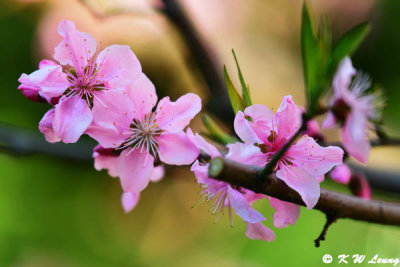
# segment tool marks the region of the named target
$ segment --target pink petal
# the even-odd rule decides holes
[[[258,137],[250,121],[246,119],[244,112],[238,111],[235,117],[234,124],[234,128],[236,133],[243,142],[253,144],[263,144],[262,140]]]
[[[125,212],[126,213],[130,212],[137,204],[140,196],[140,193],[138,192],[123,192],[121,196],[121,203]]]
[[[349,57],[345,57],[340,63],[337,71],[333,79],[333,87],[335,95],[335,98],[337,98],[348,92],[349,87],[352,77],[356,74],[356,70],[353,68],[351,60]]]
[[[197,148],[206,153],[212,158],[216,157],[220,157],[221,155],[217,148],[207,142],[203,137],[196,133],[197,134],[193,134],[192,130],[189,127],[186,132],[187,135],[190,140]]]
[[[142,73],[136,77],[134,81],[129,84],[126,90],[129,98],[132,102],[136,112],[136,117],[141,121],[145,115],[151,113],[153,108],[157,101],[157,96],[155,88],[153,84],[145,74]]]
[[[335,117],[333,113],[332,112],[328,112],[326,117],[322,125],[323,128],[333,128],[337,125]]]
[[[161,165],[159,166],[154,167],[150,177],[150,181],[154,182],[158,182],[159,181],[164,177],[165,173],[165,169],[163,165]]]
[[[335,166],[342,164],[343,155],[344,153],[342,149],[336,146],[322,147],[312,138],[307,136],[304,136],[295,144],[291,147],[287,153],[288,158],[292,157],[294,165],[304,168],[309,173],[315,176],[323,175],[329,171]]]
[[[58,33],[64,38],[62,42],[55,48],[54,58],[58,61],[63,65],[69,65],[74,67],[77,74],[79,75],[83,74],[85,68],[88,62],[92,57],[95,53],[96,49],[96,41],[90,34],[78,31],[75,27],[75,24],[71,21],[64,20],[59,23],[58,28]]]
[[[278,131],[278,138],[283,139],[281,138],[289,139],[298,130],[301,125],[302,117],[301,119],[302,110],[296,106],[292,99],[292,96],[285,96],[282,101],[280,106],[276,113],[276,120]]]
[[[276,172],[276,176],[287,184],[289,187],[298,192],[308,209],[312,208],[317,204],[320,194],[320,188],[319,183],[316,177],[310,174],[302,168],[298,167],[290,166],[284,166],[282,165],[280,169]]]
[[[136,149],[132,151],[129,148],[122,151],[119,158],[118,171],[121,181],[122,188],[126,192],[140,192],[147,187],[150,180],[151,175],[154,168],[154,158],[146,151],[140,152],[140,149]]]
[[[106,91],[96,92],[96,97],[94,98],[92,111],[93,115],[93,123],[86,132],[86,133],[98,142],[105,148],[118,147],[129,137],[129,127],[135,115],[133,105],[127,96],[127,95],[117,90],[108,90]]]
[[[53,108],[47,112],[39,123],[39,131],[43,133],[45,138],[47,142],[53,143],[57,142],[61,140],[54,132],[53,127],[53,123],[55,115],[55,109]]]
[[[106,81],[111,88],[122,88],[131,83],[137,78],[142,71],[140,63],[135,54],[131,50],[129,46],[125,45],[111,45],[100,52],[98,56],[96,61],[98,68],[98,72],[96,76]]]
[[[351,175],[351,171],[347,165],[346,164],[342,164],[335,167],[330,173],[331,178],[335,181],[342,184],[346,184],[350,181]]]
[[[239,162],[243,164],[246,164],[259,166],[263,166],[266,164],[267,160],[266,155],[261,152],[259,148],[253,145],[244,143],[235,143],[233,144],[228,144],[227,147],[229,150],[228,154],[226,156],[228,159]]]
[[[200,154],[200,150],[192,143],[185,133],[182,132],[178,133],[163,133],[159,136],[155,138],[157,139],[159,150],[159,156],[161,161],[167,164],[180,165],[185,165],[190,164],[195,161],[199,154]]]
[[[257,104],[247,107],[244,111],[244,116],[251,118],[250,124],[252,128],[260,140],[261,139],[266,144],[270,143],[268,139],[270,135],[272,130],[274,130],[274,116],[272,111],[264,105]]]
[[[371,190],[368,181],[363,174],[359,173],[355,173],[351,178],[349,186],[353,194],[361,198],[369,200],[371,199]]]
[[[92,122],[92,113],[86,102],[76,95],[66,98],[61,99],[59,103],[55,107],[55,115],[53,123],[53,128],[56,135],[59,136],[64,143],[75,143],[86,130]]]
[[[284,228],[288,226],[289,224],[294,225],[295,225],[299,217],[300,213],[300,206],[295,204],[283,201],[280,200],[272,197],[269,197],[270,205],[274,208],[276,212],[274,214],[274,226],[277,228]]]
[[[162,99],[160,101],[157,108],[157,122],[160,128],[167,131],[175,133],[183,130],[196,115],[201,109],[201,100],[198,95],[191,93],[182,96],[175,102],[170,101],[169,97],[165,97]]]
[[[98,145],[94,148],[93,153],[94,163],[95,169],[99,171],[103,169],[106,169],[111,177],[118,177],[118,168],[119,156],[113,153],[113,149],[107,149],[102,147],[101,145]]]
[[[367,117],[361,112],[354,110],[347,118],[345,125],[341,130],[341,135],[344,146],[348,153],[356,159],[363,163],[367,163],[369,157],[370,149],[370,143],[367,137],[366,130],[367,132],[368,124]]]
[[[46,63],[47,64],[42,63],[40,69],[28,75],[22,74],[18,81],[22,84],[17,88],[29,99],[35,101],[39,101],[41,97],[45,98],[50,104],[53,97],[58,97],[63,94],[65,90],[69,87],[69,83],[66,77],[66,74],[62,72],[62,67],[57,65]]]
[[[39,69],[44,68],[51,66],[57,66],[58,64],[51,60],[47,60],[45,59],[46,60],[41,60],[39,63]]]
[[[251,205],[256,201],[261,199],[265,199],[266,197],[265,195],[253,192],[253,191],[243,188],[241,188],[241,191],[244,192],[244,196],[247,202]]]
[[[234,189],[232,189],[229,185],[228,191],[229,201],[236,214],[240,217],[245,221],[251,223],[255,223],[260,222],[266,220],[266,218],[260,213],[251,207],[247,201],[243,194]]]
[[[275,235],[273,231],[272,230],[261,223],[257,223],[251,224],[253,223],[247,223],[247,226],[245,234],[247,238],[254,240],[254,239],[258,239],[263,240],[267,242],[273,241],[275,239]]]

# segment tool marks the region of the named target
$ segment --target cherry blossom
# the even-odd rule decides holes
[[[49,142],[62,141],[66,143],[75,143],[91,124],[93,117],[93,105],[106,105],[100,100],[110,91],[122,94],[126,85],[135,81],[142,73],[139,61],[127,45],[112,45],[100,52],[95,40],[90,34],[78,31],[73,22],[64,20],[58,24],[58,33],[64,38],[55,49],[54,58],[58,63],[50,60],[44,60],[40,62],[39,69],[28,75],[23,73],[19,79],[21,85],[17,88],[29,99],[35,101],[45,101],[54,106],[54,111],[42,120],[46,127],[39,127]]]
[[[344,147],[352,156],[361,162],[366,163],[368,159],[370,150],[370,143],[367,136],[367,131],[370,126],[370,120],[376,120],[379,116],[377,109],[379,105],[377,95],[365,93],[370,86],[370,82],[367,76],[356,72],[352,65],[351,59],[347,57],[342,60],[334,77],[333,82],[333,86],[334,94],[330,103],[330,110],[323,124],[323,128],[332,128],[338,123],[341,128],[341,135]],[[355,76],[354,80],[351,79]]]

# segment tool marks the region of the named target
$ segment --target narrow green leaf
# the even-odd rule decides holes
[[[246,108],[245,107],[243,100],[239,94],[238,93],[234,86],[226,69],[226,66],[224,66],[224,75],[227,88],[231,103],[233,109],[235,113],[235,115],[238,111],[242,111]]]
[[[335,71],[338,64],[344,57],[349,56],[356,50],[365,38],[370,30],[370,26],[369,23],[363,23],[356,26],[342,36],[334,47],[332,53],[332,61],[330,70],[333,72]]]
[[[252,105],[252,102],[250,97],[250,93],[249,89],[244,80],[244,78],[241,71],[236,55],[233,49],[232,50],[232,51],[237,68],[240,81],[242,89],[242,95],[245,106],[247,107]]]
[[[202,117],[203,124],[204,124],[208,131],[207,136],[208,137],[213,140],[225,146],[226,145],[232,143],[238,142],[238,140],[234,137],[227,133],[209,116],[205,114]]]
[[[302,10],[301,37],[301,45],[303,65],[304,77],[306,93],[307,103],[307,111],[310,113],[316,112],[318,108],[318,101],[321,94],[321,81],[323,78],[321,67],[321,54],[319,44],[314,32],[314,29],[309,10],[306,3],[304,3]]]

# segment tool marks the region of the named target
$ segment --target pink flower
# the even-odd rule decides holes
[[[364,175],[360,173],[357,173],[351,176],[349,187],[353,194],[354,195],[364,199],[370,200],[371,198],[371,191],[368,180],[366,179]]]
[[[335,167],[330,173],[331,178],[335,181],[342,184],[348,184],[350,180],[351,176],[351,171],[347,165],[346,164],[342,164]]]
[[[115,150],[111,148],[104,148],[98,144],[94,149],[93,154],[95,170],[99,170],[106,169],[111,177],[118,177],[118,163],[121,150]],[[124,192],[121,197],[121,203],[123,207],[125,212],[130,212],[137,204],[140,196],[140,192],[131,191],[133,192]],[[155,182],[160,181],[163,177],[165,172],[163,165],[159,165],[154,167],[150,176],[150,181]]]
[[[146,188],[154,171],[154,162],[158,160],[165,164],[180,165],[190,164],[199,156],[199,150],[189,139],[183,130],[201,109],[201,100],[197,95],[189,93],[181,97],[175,102],[171,102],[168,97],[161,99],[155,111],[152,111],[157,101],[157,97],[154,86],[145,75],[141,74],[135,83],[130,84],[126,89],[126,96],[121,97],[111,91],[103,97],[100,104],[98,99],[93,99],[93,123],[86,133],[99,142],[103,148],[109,148],[121,152],[112,168],[102,165],[108,169],[115,169],[115,174],[119,176],[124,192],[138,193]]]
[[[198,183],[202,185],[202,194],[206,201],[213,202],[211,210],[212,214],[217,215],[216,220],[227,208],[232,226],[232,209],[247,225],[246,236],[251,239],[261,239],[267,241],[272,241],[275,236],[271,229],[260,223],[267,219],[251,206],[253,202],[259,199],[265,199],[264,195],[255,193],[247,189],[232,186],[227,183],[213,179],[208,177],[208,170],[209,164],[200,163],[198,160],[192,165],[191,170],[195,173]],[[225,157],[233,160],[242,162],[253,165],[260,165],[261,161],[256,152],[260,149],[254,146],[251,151],[245,148],[245,144],[237,143],[228,145],[229,152]],[[189,128],[186,134],[196,146],[212,158],[221,156],[220,152],[213,146],[205,141],[199,134],[193,134]]]
[[[77,31],[73,22],[69,21],[61,21],[58,26],[58,33],[64,38],[55,49],[54,58],[59,64],[49,60],[40,61],[39,69],[29,75],[23,73],[19,79],[21,84],[18,88],[28,98],[34,101],[46,100],[50,104],[55,105],[54,114],[51,121],[49,117],[43,120],[50,127],[46,127],[47,132],[51,131],[58,138],[50,138],[50,140],[61,140],[66,143],[75,143],[90,125],[93,117],[92,110],[93,106],[97,104],[104,105],[101,100],[109,91],[121,94],[126,85],[135,81],[141,75],[141,67],[138,60],[128,46],[118,45],[112,45],[100,52],[93,37],[86,33]],[[45,132],[39,127],[48,140]],[[94,99],[99,100],[94,103]]]
[[[367,137],[367,131],[370,124],[368,120],[376,120],[379,116],[377,110],[377,97],[373,94],[366,94],[366,90],[370,88],[370,83],[366,75],[356,74],[356,71],[353,67],[350,58],[346,57],[340,64],[333,80],[333,84],[334,94],[331,100],[331,108],[323,124],[323,128],[332,128],[338,123],[340,124],[342,141],[348,153],[361,162],[366,163],[369,157],[370,143]],[[355,76],[354,80],[352,82],[352,76]]]
[[[275,166],[276,176],[299,193],[308,209],[313,208],[319,199],[320,191],[319,182],[322,176],[326,173],[333,167],[342,163],[343,151],[338,147],[322,147],[318,144],[311,137],[303,136],[289,148]],[[260,147],[264,161],[264,165],[269,162],[272,156],[294,135],[301,125],[301,109],[296,106],[289,95],[284,97],[280,107],[274,116],[271,110],[263,105],[254,105],[247,108],[242,112],[237,113],[234,124],[235,130],[238,135],[246,144],[250,148],[255,146]]]

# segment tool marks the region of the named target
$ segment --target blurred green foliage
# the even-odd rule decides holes
[[[15,157],[0,153],[0,266],[311,266],[320,266],[322,257],[326,252],[333,255],[359,253],[372,257],[376,253],[384,257],[400,257],[400,249],[398,243],[400,232],[398,228],[344,220],[332,226],[321,248],[315,249],[313,241],[322,229],[324,218],[320,212],[302,210],[302,215],[296,226],[275,230],[277,239],[270,243],[249,240],[244,237],[245,226],[240,220],[234,219],[235,228],[231,228],[226,217],[214,224],[214,218],[207,212],[208,204],[193,209],[189,208],[199,200],[199,188],[194,182],[193,175],[186,169],[168,169],[168,175],[161,183],[153,184],[142,194],[138,207],[131,214],[124,214],[119,202],[121,190],[118,180],[109,178],[106,172],[96,172],[91,164],[60,160],[45,156]],[[39,17],[44,10],[42,5],[15,6],[7,2],[0,2],[0,30],[2,34],[0,45],[0,85],[2,92],[0,99],[0,121],[35,129],[47,106],[29,102],[16,89],[18,76],[24,72],[29,73],[36,69],[38,61],[34,55],[34,35]],[[356,66],[366,70],[387,89],[389,98],[388,121],[400,120],[397,104],[400,99],[399,56],[397,50],[400,45],[400,35],[396,34],[399,20],[400,3],[393,1],[383,1],[381,24],[356,56]],[[258,209],[271,219],[273,212],[265,200],[255,204]],[[327,181],[326,186],[338,190],[342,188]],[[266,225],[272,224],[270,219]]]

